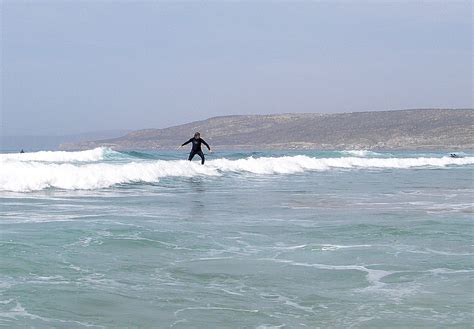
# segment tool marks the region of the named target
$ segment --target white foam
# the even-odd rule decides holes
[[[471,253],[461,253],[442,251],[436,250],[428,248],[424,249],[428,252],[425,253],[432,253],[440,255],[451,256],[473,256],[473,254]]]
[[[381,155],[380,153],[372,152],[374,151],[362,150],[344,150],[346,151],[341,151],[342,154],[350,155],[352,156],[361,157],[374,156]]]
[[[100,147],[90,150],[73,152],[59,151],[43,151],[27,153],[18,153],[0,154],[0,162],[5,161],[18,161],[25,162],[29,161],[52,162],[91,162],[103,160],[105,158],[105,154],[108,152],[112,153],[113,151],[107,148]]]
[[[233,312],[250,313],[259,313],[259,310],[255,309],[244,309],[240,308],[220,307],[214,307],[208,306],[210,307],[188,307],[180,309],[174,312],[174,315],[177,316],[181,313],[183,312],[190,311],[200,311],[200,313],[207,311],[229,311]]]
[[[419,167],[445,167],[451,165],[469,165],[474,164],[474,157],[464,158],[452,158],[448,157],[438,158],[359,158],[355,157],[337,158],[314,158],[301,155],[297,156],[250,158],[236,160],[220,159],[209,161],[209,166],[222,171],[239,172],[247,172],[257,174],[288,174],[316,170],[345,169],[362,169],[366,168],[383,169],[405,169]]]
[[[285,324],[277,325],[266,324],[262,324],[258,326],[257,325],[256,329],[278,329],[286,327],[286,325]]]
[[[335,251],[340,249],[359,248],[369,248],[373,246],[371,245],[343,245],[325,244],[317,244],[317,246],[320,246],[320,249],[314,249],[312,250],[331,251]]]
[[[102,326],[89,323],[76,321],[72,320],[66,320],[50,318],[43,317],[35,314],[30,313],[18,302],[16,302],[15,306],[9,310],[5,312],[0,312],[0,324],[6,320],[10,322],[12,320],[17,320],[20,318],[28,318],[33,320],[46,322],[51,323],[57,322],[66,324],[67,323],[71,323],[82,326],[87,327],[106,328]],[[13,301],[10,302],[13,303]]]
[[[430,270],[427,272],[430,272],[434,274],[453,274],[466,273],[470,273],[474,272],[474,270],[468,269],[456,270],[445,268],[437,268],[435,269]]]
[[[402,169],[426,167],[431,168],[440,168],[453,165],[474,165],[474,157],[458,158],[445,157],[441,158],[359,158],[355,157],[337,158],[314,158],[301,155],[296,156],[249,158],[235,160],[223,159],[209,160],[204,167],[196,162],[190,162],[183,160],[163,160],[119,163],[104,162],[94,163],[59,163],[28,161],[0,161],[0,191],[7,191],[20,192],[41,190],[47,188],[56,188],[72,190],[82,189],[89,190],[105,188],[118,184],[141,182],[149,183],[158,182],[161,177],[217,176],[227,173],[268,175],[302,173],[300,172],[348,169]],[[97,153],[96,159],[104,155],[104,149],[95,149],[87,152],[93,152],[82,158],[76,154],[73,161],[89,161],[93,158],[91,154]]]
[[[12,300],[14,299],[9,299],[7,300],[0,300],[0,304],[7,305],[5,304],[9,304],[14,301]]]
[[[139,182],[157,182],[162,177],[174,176],[187,177],[198,175],[218,175],[215,169],[194,164],[184,161],[155,161],[157,162],[119,164],[99,163],[80,165],[67,163],[63,164],[50,163],[26,162],[6,163],[0,164],[0,190],[19,192],[40,190],[51,187],[70,190],[83,189],[89,190],[106,188],[117,184]]]
[[[382,278],[397,272],[393,272],[382,270],[370,269],[364,266],[360,265],[338,265],[314,264],[298,262],[290,260],[280,259],[267,259],[277,263],[282,263],[289,264],[293,266],[311,267],[314,268],[328,270],[352,270],[364,272],[366,273],[366,279],[370,285],[364,290],[373,289],[379,289],[387,284],[380,281]]]
[[[366,287],[353,290],[359,293],[379,293],[387,295],[395,302],[401,302],[403,296],[412,295],[418,291],[419,285],[415,283],[409,284],[404,283],[402,286],[395,284],[389,284],[382,281],[382,279],[393,274],[400,273],[404,273],[401,271],[391,271],[369,268],[368,266],[358,265],[330,265],[314,263],[306,263],[285,259],[279,259],[272,258],[268,259],[261,259],[279,263],[287,264],[293,266],[309,267],[318,269],[329,270],[352,271],[359,271],[365,273],[366,280],[369,285]],[[443,271],[446,269],[436,269],[438,270],[429,271],[436,274],[441,273],[455,273],[453,272]],[[456,273],[467,272],[467,271],[456,271]]]

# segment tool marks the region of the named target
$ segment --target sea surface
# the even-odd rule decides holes
[[[447,152],[372,152],[366,151],[310,152],[218,152],[208,155],[204,166],[186,161],[187,152],[120,152],[99,148],[80,152],[43,152],[0,155],[0,327],[11,328],[468,328],[474,327],[474,266],[473,249],[474,153],[458,153],[461,157],[452,159]]]

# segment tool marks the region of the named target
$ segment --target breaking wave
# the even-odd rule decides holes
[[[41,190],[49,187],[64,189],[97,189],[106,188],[118,184],[141,182],[149,183],[154,182],[158,182],[160,178],[178,176],[185,177],[189,177],[197,175],[213,175],[217,174],[213,169],[184,161],[155,161],[153,162],[144,162],[140,163],[134,162],[122,164],[98,163],[80,165],[67,163],[63,164],[29,163],[22,162],[14,164],[12,163],[3,164],[0,176],[0,190],[14,191],[19,192]]]
[[[126,162],[108,161],[112,158],[128,155],[101,148],[94,150],[79,152],[40,152],[29,154],[17,154],[0,162],[0,191],[26,192],[54,188],[70,190],[81,189],[91,190],[111,187],[118,184],[141,183],[154,183],[166,177],[221,176],[229,173],[240,174],[276,175],[281,174],[290,174],[314,171],[364,169],[398,169],[421,168],[441,168],[450,166],[474,165],[474,157],[455,158],[445,157],[395,158],[354,157],[332,158],[317,158],[304,155],[275,157],[251,157],[234,160],[223,158],[206,161],[205,167],[197,163],[181,160],[155,160],[139,159],[129,156]],[[27,162],[25,155],[30,156]]]
[[[100,161],[105,159],[107,154],[117,154],[120,152],[115,152],[108,148],[101,147],[90,150],[73,152],[59,151],[43,151],[27,153],[21,153],[0,154],[0,162],[13,161],[30,162],[28,161],[51,162],[91,162]]]
[[[382,154],[371,151],[365,150],[346,150],[340,152],[344,155],[347,155],[359,157],[376,156],[381,156]]]

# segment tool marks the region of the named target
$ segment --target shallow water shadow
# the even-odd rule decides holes
[[[207,189],[205,183],[201,177],[192,177],[188,179],[190,192],[189,194],[191,199],[190,206],[189,211],[190,209],[190,214],[189,218],[204,218],[206,209],[205,205],[206,205],[205,201]]]

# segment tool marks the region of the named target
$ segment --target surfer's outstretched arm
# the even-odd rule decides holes
[[[190,143],[191,142],[193,138],[190,139],[181,145],[181,147],[186,145]]]
[[[211,150],[211,149],[208,143],[206,142],[202,139],[201,138],[201,142],[207,147],[210,152]]]

